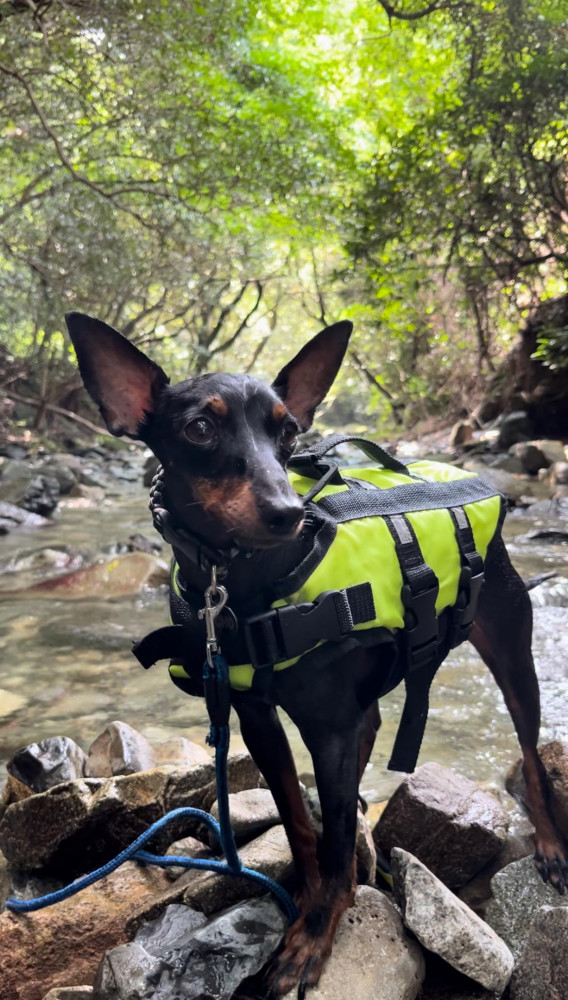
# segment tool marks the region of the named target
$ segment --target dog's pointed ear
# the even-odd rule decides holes
[[[344,357],[353,327],[351,321],[342,321],[327,327],[310,340],[288,364],[280,371],[273,384],[273,388],[299,422],[304,431],[311,426],[315,410],[327,394],[336,377]]]
[[[148,415],[153,412],[160,389],[169,383],[169,379],[160,367],[153,362],[124,336],[104,322],[77,312],[71,312],[66,315],[67,326],[77,356],[80,372],[87,391],[98,406],[109,431],[116,436],[126,435],[136,438]]]

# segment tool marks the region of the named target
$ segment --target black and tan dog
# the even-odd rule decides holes
[[[300,562],[310,540],[303,505],[290,486],[286,470],[298,433],[311,425],[314,412],[328,392],[342,363],[352,326],[348,321],[335,324],[313,338],[267,387],[250,376],[212,373],[171,385],[163,370],[108,325],[75,312],[66,318],[85,386],[98,406],[111,433],[145,441],[162,464],[168,508],[176,522],[217,549],[237,550],[225,580],[234,613],[247,616],[269,608],[272,583]],[[289,838],[296,869],[300,918],[290,929],[272,975],[273,995],[282,995],[299,982],[300,994],[317,982],[330,951],[338,919],[354,898],[354,848],[359,780],[368,761],[380,722],[376,695],[383,689],[384,645],[369,648],[359,647],[327,664],[325,669],[306,670],[302,662],[272,674],[262,694],[233,692],[233,700],[245,742],[274,795]],[[512,717],[522,750],[529,803],[535,827],[536,865],[542,876],[563,893],[568,882],[565,847],[551,817],[545,777],[536,749],[539,729],[539,693],[531,652],[532,615],[525,586],[512,567],[499,534],[488,547],[485,578],[470,639],[498,683]],[[275,708],[281,705],[296,725],[312,757],[323,817],[323,836],[319,844],[306,812],[289,745]],[[182,551],[175,552],[186,586],[202,595],[210,580]],[[199,678],[203,660],[203,646],[187,651],[187,670]]]

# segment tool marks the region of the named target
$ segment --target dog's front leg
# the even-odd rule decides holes
[[[301,790],[293,757],[286,735],[274,707],[247,695],[235,700],[235,708],[239,717],[242,736],[247,747],[272,792],[289,840],[294,861],[296,876],[297,900],[301,913],[320,888],[320,876],[317,857],[317,840],[315,830],[308,816]]]
[[[280,702],[296,724],[312,757],[322,813],[323,830],[318,852],[321,881],[319,888],[287,935],[283,949],[271,972],[271,985],[274,996],[281,996],[300,983],[299,997],[303,996],[306,988],[317,983],[331,949],[338,921],[345,910],[353,903],[355,886],[355,867],[354,863],[361,739],[364,727],[364,712],[357,700],[353,678],[356,655],[351,660],[329,665],[321,670],[305,670],[294,677],[291,670],[279,688]]]

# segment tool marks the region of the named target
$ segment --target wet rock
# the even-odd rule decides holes
[[[542,745],[537,749],[545,770],[552,812],[556,825],[564,837],[568,841],[568,744],[555,740]],[[507,790],[523,808],[528,814],[527,793],[526,786],[522,772],[522,759],[519,759],[507,774],[505,785]]]
[[[439,878],[452,889],[463,885],[497,854],[506,839],[508,824],[507,814],[496,798],[471,781],[435,763],[426,763],[406,778],[396,790],[382,814],[373,832],[374,841],[378,848],[387,855],[394,847],[401,847],[415,855]]]
[[[535,475],[542,469],[548,468],[551,464],[551,461],[537,445],[529,442],[520,442],[511,446],[508,453],[519,460],[522,466],[522,470],[528,474]]]
[[[105,497],[105,491],[102,487],[86,485],[82,483],[76,483],[69,492],[68,496],[71,498],[82,499],[94,503],[101,502]]]
[[[530,440],[533,435],[533,425],[526,411],[515,411],[508,414],[504,415],[499,427],[499,432],[497,444],[498,448],[504,450],[508,450],[512,445],[516,443]]]
[[[7,768],[10,774],[35,792],[43,792],[58,784],[83,777],[85,773],[86,754],[70,737],[48,737],[39,743],[33,743],[18,751],[8,763]]]
[[[31,513],[16,505],[0,500],[0,535],[4,535],[16,528],[32,528],[44,526],[50,523],[47,519],[37,514]]]
[[[348,996],[358,1000],[414,1000],[420,991],[425,969],[424,957],[419,945],[406,932],[397,909],[385,895],[367,885],[357,889],[354,906],[343,914],[339,923],[331,955],[327,962],[318,986],[309,992],[310,1000],[344,1000]],[[293,990],[287,995],[286,1000],[296,1000],[297,991]]]
[[[229,806],[232,826],[236,841],[240,844],[248,842],[270,827],[279,824],[281,820],[272,794],[269,789],[258,788],[246,790],[229,795]],[[218,802],[214,801],[211,812],[215,819],[219,818]],[[216,844],[216,837],[212,842]]]
[[[27,595],[32,594],[43,597],[70,600],[81,600],[88,597],[112,597],[137,593],[145,586],[159,586],[169,581],[169,570],[167,564],[156,558],[143,553],[130,553],[102,563],[49,579],[21,592]]]
[[[79,473],[79,482],[83,485],[90,487],[95,487],[103,490],[107,487],[108,483],[107,479],[101,469],[94,466],[86,466],[81,469]]]
[[[152,919],[161,913],[168,904],[184,902],[190,907],[211,916],[223,908],[239,901],[264,895],[265,886],[241,878],[193,870],[189,870],[171,883],[167,890],[133,911],[127,930],[131,938],[144,921]],[[240,849],[239,854],[244,867],[253,868],[291,888],[293,864],[289,845],[283,826],[271,828],[254,841]]]
[[[109,777],[113,775],[126,775],[154,768],[157,763],[156,755],[152,747],[142,734],[126,723],[119,721],[114,721],[107,726],[90,746],[84,774],[88,777]]]
[[[78,471],[76,461],[73,456],[68,456],[67,461],[64,457],[58,456],[54,456],[41,465],[39,471],[43,474],[55,479],[58,483],[60,495],[64,495],[68,494],[78,481]]]
[[[257,896],[265,891],[261,885],[238,878],[231,878],[213,873],[193,871],[182,877],[179,882],[187,880],[183,895],[183,902],[202,911],[209,915],[215,913],[221,908],[236,901]],[[243,866],[259,871],[278,882],[285,882],[293,875],[293,863],[289,844],[283,826],[275,826],[244,846],[239,852]]]
[[[531,856],[512,863],[493,877],[491,881],[491,890],[493,898],[486,909],[485,918],[492,928],[500,935],[517,958],[521,955],[534,918],[541,906],[568,907],[568,896],[560,896],[550,885],[543,883]]]
[[[565,446],[561,441],[557,440],[542,439],[531,442],[545,455],[551,465],[552,464],[558,462],[565,462],[566,460]]]
[[[407,852],[395,847],[391,856],[395,896],[401,908],[404,923],[427,949],[437,954],[455,969],[473,979],[487,989],[499,992],[504,990],[510,978],[514,963],[513,956],[506,945],[495,932],[460,900],[416,858]]]
[[[211,753],[204,748],[184,737],[173,737],[167,740],[153,742],[153,748],[158,765],[169,764],[190,767],[200,763],[207,763],[211,761]]]
[[[473,429],[470,423],[459,421],[454,424],[450,433],[448,444],[451,449],[462,446],[472,441],[473,439]]]
[[[508,837],[506,842],[496,856],[467,883],[457,893],[460,899],[484,919],[486,907],[492,898],[491,885],[491,880],[495,874],[514,862],[527,857],[533,858],[534,850],[534,835],[528,832],[523,833],[519,832]]]
[[[156,896],[167,883],[163,872],[155,867],[142,868],[133,862],[128,862],[111,875],[61,904],[23,916],[6,912],[0,916],[0,1000],[41,1000],[50,989],[83,982],[91,984],[103,952],[127,940],[125,925],[133,909]]]
[[[36,469],[32,469],[27,463],[7,459],[2,465],[0,479],[0,500],[19,506],[33,513],[44,516],[52,512],[57,505],[60,491],[58,481],[52,476],[40,474]]]
[[[113,477],[113,479],[130,482],[134,482],[138,481],[139,475],[138,471],[133,467],[126,465],[119,465],[116,463],[111,463],[108,467],[108,474]]]
[[[136,533],[129,536],[127,542],[127,547],[128,551],[136,551],[145,552],[149,554],[160,554],[164,547],[162,543],[148,538],[144,535],[140,533]]]
[[[563,908],[543,906],[537,913],[528,935],[524,950],[512,978],[510,989],[510,1000],[564,1000],[568,995],[568,965],[566,958],[568,951],[568,910]]]
[[[268,896],[233,906],[200,927],[197,923],[202,917],[183,906],[170,907],[149,927],[141,928],[134,943],[106,954],[95,978],[93,1000],[140,1000],[145,997],[167,1000],[182,997],[186,1000],[202,1000],[213,997],[217,1000],[229,1000],[241,982],[261,969],[278,947],[286,929],[286,919],[276,903]]]
[[[77,986],[73,987],[62,987],[51,990],[42,1000],[92,1000],[93,994],[93,990],[92,986]]]
[[[481,478],[488,482],[505,495],[517,500],[525,494],[530,494],[535,488],[540,487],[541,493],[543,488],[541,484],[529,482],[523,479],[515,478],[514,474],[482,464],[476,460],[469,460],[463,463],[463,468],[468,471],[473,471]]]
[[[129,844],[153,822],[173,809],[187,805],[209,810],[216,796],[214,762],[210,761],[188,769],[169,766],[110,778],[88,778],[57,785],[49,790],[10,804],[5,808],[0,820],[0,848],[14,867],[39,868],[46,866],[54,873],[90,870],[107,861]],[[234,754],[228,761],[229,787],[236,790],[257,785],[261,777],[249,754]],[[157,852],[165,850],[171,842],[195,831],[196,823],[178,819],[153,840]]]
[[[176,841],[170,845],[165,853],[170,856],[177,856],[195,859],[203,859],[212,857],[212,853],[208,846],[196,838],[190,836]],[[182,866],[173,866],[164,869],[166,875],[170,881],[174,881],[188,870]]]
[[[521,474],[525,471],[521,460],[513,455],[509,454],[501,455],[489,463],[489,468],[496,470],[500,470],[517,475]]]

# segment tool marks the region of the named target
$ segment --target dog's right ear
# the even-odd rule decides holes
[[[65,317],[70,336],[77,355],[80,372],[87,390],[99,409],[110,432],[116,436],[126,435],[136,438],[148,415],[153,412],[160,389],[169,383],[169,379],[161,368],[153,362],[124,336],[102,321],[77,312],[70,312]]]

